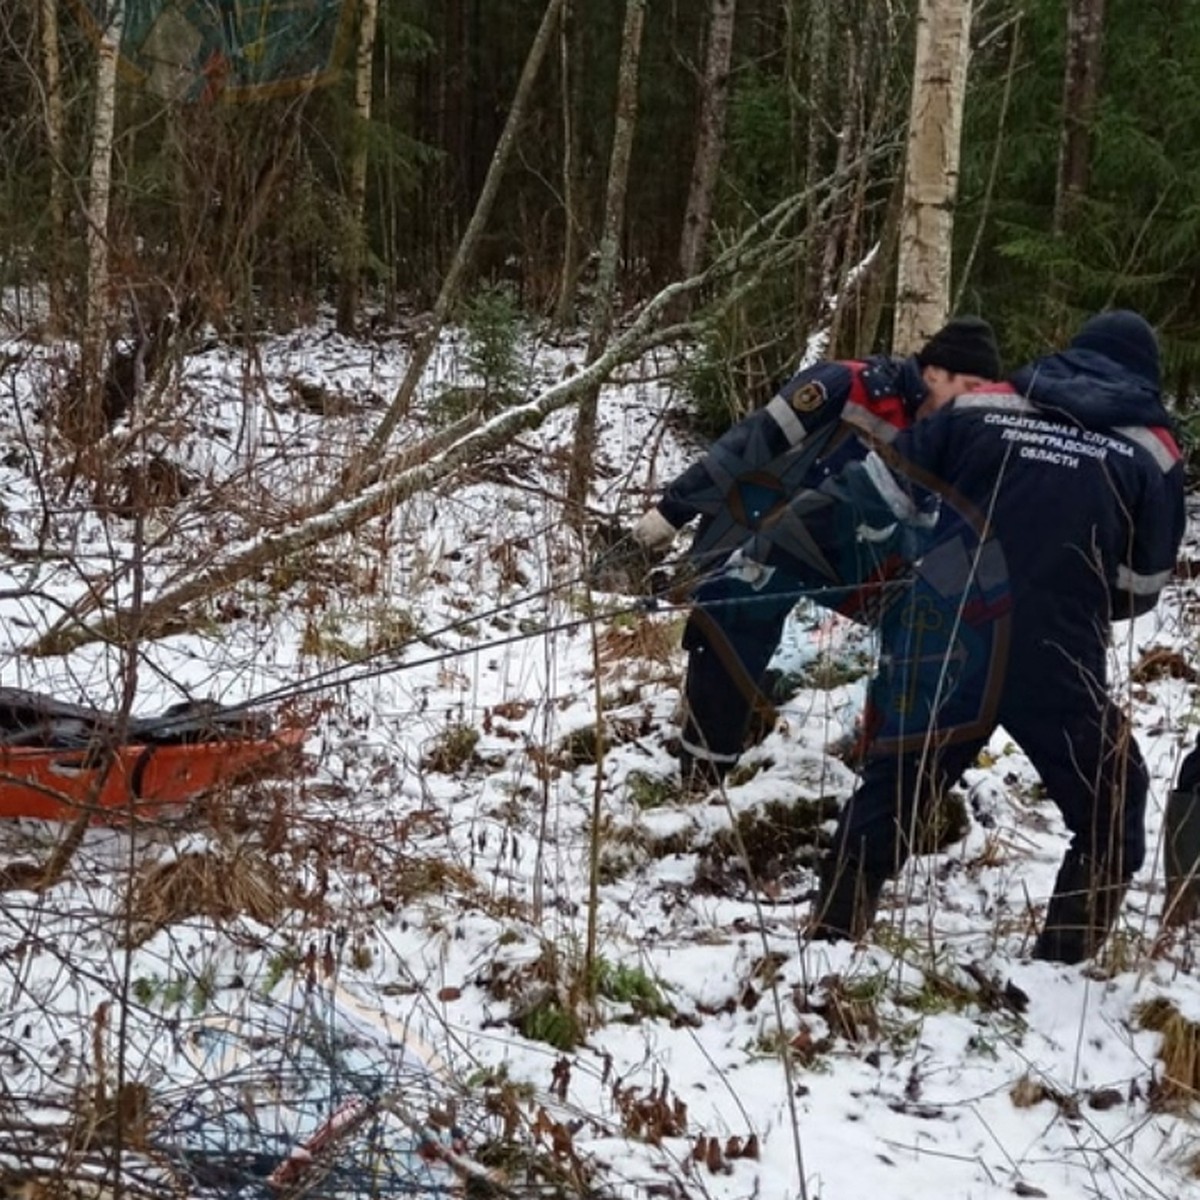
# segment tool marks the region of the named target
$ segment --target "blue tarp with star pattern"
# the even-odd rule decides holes
[[[352,0],[74,0],[87,27],[95,38],[119,21],[121,65],[125,74],[162,98],[181,103],[238,102],[312,88],[328,82],[336,72],[352,8]]]

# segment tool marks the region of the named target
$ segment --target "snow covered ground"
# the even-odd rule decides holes
[[[589,591],[583,573],[592,552],[564,523],[561,505],[572,417],[560,412],[449,481],[346,536],[293,556],[180,616],[180,631],[128,654],[99,640],[58,656],[26,652],[89,591],[120,607],[155,595],[324,492],[377,422],[405,366],[405,337],[353,344],[321,328],[192,355],[145,425],[126,421],[105,451],[115,466],[156,456],[187,472],[187,496],[136,521],[121,515],[117,485],[88,490],[37,416],[67,385],[64,351],[9,333],[0,385],[0,518],[10,574],[2,594],[0,683],[116,710],[132,669],[135,714],[152,715],[184,699],[295,707],[309,723],[304,771],[197,804],[162,826],[89,829],[58,878],[37,888],[13,864],[45,864],[64,839],[63,827],[20,820],[0,826],[0,1130],[0,1163],[11,1170],[101,1162],[115,1125],[125,1131],[129,1177],[153,1192],[185,1178],[194,1194],[273,1194],[265,1179],[294,1148],[364,1094],[413,1146],[313,1194],[440,1194],[484,1166],[513,1194],[822,1199],[1041,1196],[1066,1199],[1200,1196],[1200,1141],[1188,1113],[1200,1066],[1160,1060],[1164,1033],[1200,1020],[1192,931],[1160,935],[1162,854],[1152,852],[1100,964],[1074,969],[1027,959],[1066,839],[1025,758],[1001,730],[962,786],[971,827],[942,853],[920,857],[886,893],[880,923],[866,945],[806,945],[801,937],[815,848],[796,826],[823,825],[854,787],[854,773],[826,749],[854,726],[874,648],[868,633],[799,604],[776,664],[797,687],[724,792],[682,797],[672,785],[682,610]],[[1195,587],[1178,582],[1155,613],[1120,631],[1112,656],[1154,778],[1148,831],[1156,848],[1170,780],[1195,734]],[[649,360],[603,391],[595,513],[633,518],[692,453],[666,415],[681,403]],[[448,337],[395,447],[430,434],[438,395],[465,378],[455,337]],[[544,346],[529,351],[540,382],[559,380],[578,349]],[[172,863],[211,867],[190,892],[152,887]],[[1153,647],[1178,651],[1184,672],[1130,672]],[[196,1047],[235,1029],[219,1067]],[[323,1153],[347,1169],[361,1130]],[[457,1149],[421,1152],[428,1127]],[[747,881],[735,827],[752,856],[758,887]]]

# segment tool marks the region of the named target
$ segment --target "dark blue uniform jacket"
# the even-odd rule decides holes
[[[789,501],[801,493],[809,494],[849,462],[862,458],[871,445],[887,444],[909,423],[926,393],[916,360],[875,356],[862,361],[824,362],[796,373],[766,405],[731,427],[706,453],[666,487],[657,508],[677,528],[699,515],[701,519],[690,552],[697,567],[713,566],[766,521],[782,515]],[[811,545],[812,563],[827,583],[835,572],[824,563],[825,546]]]
[[[1183,465],[1158,390],[1090,350],[1069,350],[1037,361],[1015,373],[1009,384],[988,387],[958,397],[938,413],[899,434],[884,459],[875,453],[821,487],[830,504],[814,505],[811,497],[796,497],[792,510],[806,506],[810,537],[821,542],[854,536],[881,544],[894,537],[955,622],[972,615],[963,605],[985,605],[1011,612],[1012,666],[1034,669],[1040,653],[1048,649],[1077,663],[1095,680],[1103,680],[1109,623],[1149,611],[1172,572],[1185,523]],[[813,577],[808,564],[787,550],[792,538],[776,538],[769,526],[745,547],[749,558],[778,566],[802,581]],[[853,534],[839,516],[846,508],[855,512]]]

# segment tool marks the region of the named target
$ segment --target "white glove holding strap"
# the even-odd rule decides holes
[[[630,534],[634,542],[645,550],[651,552],[662,552],[668,550],[674,541],[677,530],[662,514],[656,507],[644,514],[633,527]]]
[[[726,561],[724,571],[726,577],[746,584],[755,590],[759,590],[767,584],[775,573],[775,568],[751,558],[743,548],[738,548],[732,552]]]

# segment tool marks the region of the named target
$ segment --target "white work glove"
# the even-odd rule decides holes
[[[669,550],[676,536],[677,530],[662,514],[657,508],[652,508],[641,517],[630,532],[630,536],[637,545],[647,552],[658,554]]]
[[[731,553],[726,561],[723,572],[726,577],[746,584],[755,590],[759,590],[767,584],[775,573],[775,567],[760,562],[750,557],[744,548],[739,547]]]

